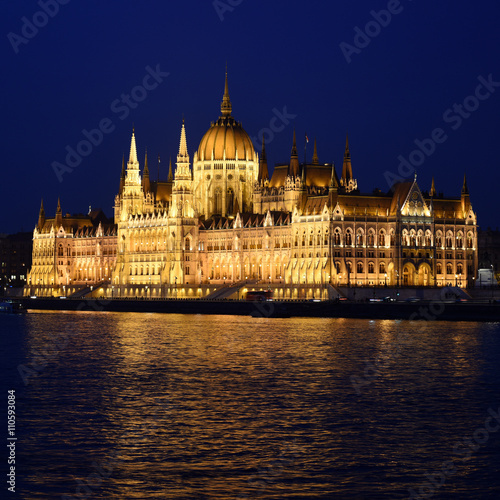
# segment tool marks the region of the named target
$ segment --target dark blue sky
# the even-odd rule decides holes
[[[395,0],[346,2],[237,0],[165,2],[114,0],[66,0],[54,7],[55,0],[46,1],[53,17],[43,15],[42,1],[10,2],[2,7],[2,115],[0,119],[3,168],[0,192],[0,233],[34,229],[42,196],[48,217],[52,215],[60,195],[63,212],[83,212],[100,206],[111,217],[114,197],[118,189],[122,153],[128,153],[132,124],[135,128],[141,164],[147,146],[152,176],[156,176],[156,156],[162,155],[161,177],[166,177],[169,155],[175,160],[183,114],[191,158],[210,122],[219,116],[227,60],[233,113],[251,136],[260,138],[259,132],[274,125],[273,137],[266,136],[269,165],[288,161],[295,126],[302,158],[305,132],[310,137],[308,156],[312,154],[312,138],[317,137],[320,162],[335,162],[340,173],[346,130],[349,134],[354,175],[362,192],[389,188],[388,180],[397,175],[401,156],[407,159],[417,147],[414,141],[428,139],[437,127],[440,144],[422,143],[430,155],[414,154],[420,187],[427,190],[434,174],[437,190],[458,197],[466,171],[472,202],[482,227],[499,225],[497,212],[500,112],[500,38],[498,26],[500,7],[496,0],[468,1]],[[92,131],[101,124],[108,128],[101,140],[60,183],[52,167],[53,162],[66,163],[67,146],[75,149],[84,138],[82,130]],[[164,75],[145,79],[146,75],[157,69]],[[137,98],[121,104],[122,94]],[[398,174],[413,176],[411,169],[404,168]],[[284,124],[273,116],[285,113]],[[391,16],[371,13],[392,10]],[[485,82],[474,97],[482,77]],[[150,90],[134,89],[145,84]]]

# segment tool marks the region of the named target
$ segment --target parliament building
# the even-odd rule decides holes
[[[436,192],[433,180],[429,191],[421,190],[416,179],[396,183],[387,194],[377,189],[369,194],[361,193],[353,173],[348,140],[339,177],[333,164],[320,163],[315,142],[311,162],[299,163],[294,131],[289,163],[276,165],[270,177],[264,143],[259,157],[249,136],[233,116],[226,75],[221,114],[204,135],[190,160],[185,123],[181,125],[179,150],[175,170],[170,167],[167,181],[151,180],[146,154],[142,171],[138,159],[135,132],[132,133],[128,163],[123,161],[118,193],[115,198],[113,220],[108,220],[102,211],[91,211],[87,214],[63,215],[59,201],[54,218],[46,218],[43,201],[33,236],[32,264],[24,294],[40,296],[77,296],[87,294],[109,297],[241,297],[241,293],[249,288],[273,290],[275,298],[327,298],[343,287],[412,287],[473,286],[477,270],[477,220],[471,204],[465,176],[460,196],[448,197]]]

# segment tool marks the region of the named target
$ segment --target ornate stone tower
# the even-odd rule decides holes
[[[227,72],[221,110],[221,114],[218,120],[212,123],[210,128],[204,135],[194,156],[194,197],[195,207],[199,214],[207,218],[213,215],[232,216],[241,211],[251,211],[253,188],[258,175],[259,162],[250,138],[241,125],[232,116],[232,108],[228,88]]]

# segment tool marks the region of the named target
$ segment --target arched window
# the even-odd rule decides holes
[[[379,233],[379,240],[378,245],[381,247],[385,247],[385,233],[382,229]]]
[[[375,243],[375,235],[373,231],[374,230],[370,230],[368,234],[368,246],[373,247]]]
[[[447,274],[453,274],[453,268],[451,263],[448,263],[446,266]]]
[[[462,274],[463,272],[463,266],[460,262],[458,265],[457,263],[457,274]]]
[[[429,247],[432,246],[432,242],[431,233],[429,230],[427,230],[425,236],[425,246]]]
[[[340,262],[336,261],[338,262],[335,262],[335,266],[337,274],[340,274],[341,270],[341,266]]]
[[[374,263],[372,262],[371,261],[368,265],[368,272],[369,274],[373,274],[374,272]]]
[[[442,264],[440,263],[439,262],[436,266],[436,270],[437,274],[442,274]]]
[[[362,246],[364,242],[364,236],[362,231],[358,229],[356,242],[358,246]]]
[[[340,231],[337,227],[337,229],[335,229],[334,238],[334,244],[336,245],[340,245],[341,243]]]
[[[214,194],[214,213],[217,214],[222,214],[222,193],[220,188],[216,188]]]
[[[472,232],[469,232],[467,235],[467,248],[473,248],[473,239]]]
[[[362,262],[358,262],[357,265],[357,271],[358,273],[362,273],[364,272],[363,269],[363,264]]]
[[[441,248],[442,248],[442,234],[439,230],[436,234],[436,247]]]
[[[379,272],[380,274],[384,274],[386,272],[385,269],[385,263],[381,262],[383,263],[380,263],[379,268]]]
[[[457,248],[463,248],[463,235],[460,231],[457,235]]]
[[[228,188],[227,193],[227,213],[232,214],[234,209],[234,193],[232,188]]]
[[[62,244],[58,246],[58,256],[63,257],[63,248]]]
[[[352,245],[352,235],[350,231],[347,231],[345,241],[346,239],[346,245]]]
[[[450,231],[449,231],[446,236],[446,247],[448,248],[452,248],[453,244],[453,233]]]

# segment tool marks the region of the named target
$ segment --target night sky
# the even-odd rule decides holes
[[[303,160],[305,133],[309,136],[308,159],[312,156],[313,139],[317,137],[319,162],[334,162],[340,175],[346,131],[349,135],[354,174],[363,193],[378,187],[386,192],[395,176],[413,178],[413,167],[399,168],[402,158],[409,160],[418,140],[427,153],[413,153],[420,187],[427,191],[434,175],[437,192],[459,197],[465,171],[472,200],[481,227],[498,227],[497,207],[500,148],[500,40],[498,0],[468,1],[394,0],[344,2],[236,0],[164,2],[154,1],[43,0],[6,2],[1,16],[2,48],[2,111],[1,115],[2,175],[0,194],[0,234],[34,229],[42,197],[48,217],[53,215],[60,195],[63,213],[87,212],[90,204],[110,216],[120,177],[122,154],[128,155],[131,132],[134,125],[141,166],[147,146],[151,178],[156,179],[158,154],[161,158],[160,177],[166,179],[169,155],[175,161],[183,115],[191,159],[205,131],[219,115],[227,60],[233,115],[259,145],[264,130],[269,166],[289,160],[293,130],[297,132],[299,156]],[[88,132],[101,126],[105,133],[92,133],[95,142],[71,171],[56,174],[52,164],[66,165],[67,147],[76,149]],[[440,142],[425,140],[433,136]]]

